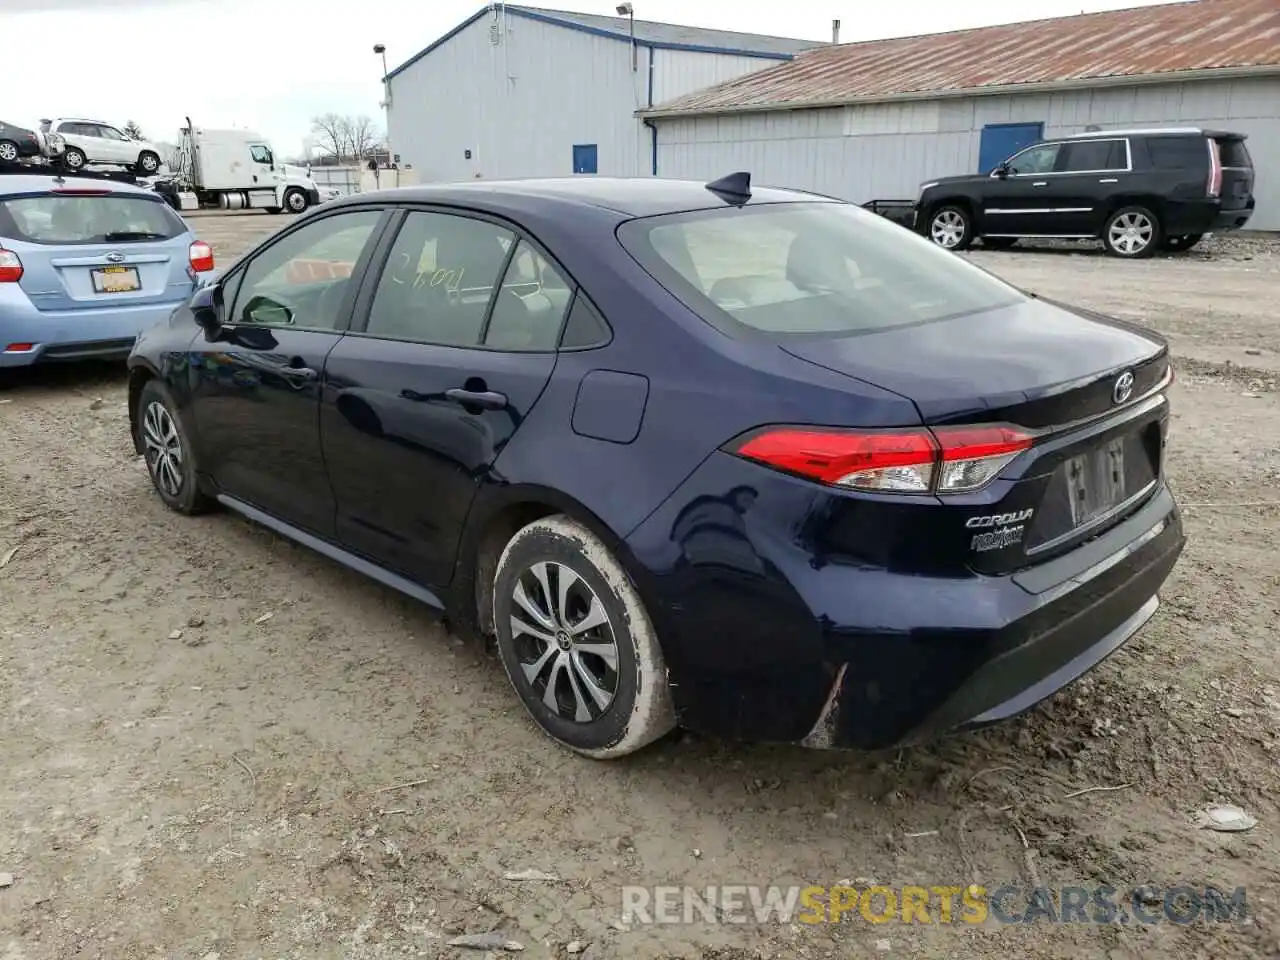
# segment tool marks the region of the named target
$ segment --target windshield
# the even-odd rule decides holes
[[[134,242],[171,239],[185,232],[185,223],[161,201],[143,197],[118,194],[114,195],[48,195],[18,198],[0,201],[0,235],[35,243],[54,244],[76,244]]]
[[[1025,299],[1019,291],[899,225],[848,204],[823,202],[728,207],[629,221],[618,230],[621,243],[656,279],[703,319],[731,333],[735,324],[776,336],[861,333],[942,319],[1002,307]]]

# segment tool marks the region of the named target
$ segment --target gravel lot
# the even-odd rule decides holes
[[[494,658],[452,639],[416,604],[232,515],[185,519],[163,509],[128,441],[123,372],[105,367],[64,368],[0,378],[0,875],[1,960],[168,957],[197,960],[485,956],[446,945],[456,934],[500,931],[533,958],[736,958],[893,956],[990,958],[1273,957],[1280,953],[1280,563],[1280,392],[1280,242],[1237,238],[1180,256],[1128,264],[1079,247],[971,253],[981,265],[1035,291],[1142,321],[1169,335],[1180,359],[1169,467],[1191,539],[1152,624],[1091,676],[1023,719],[997,729],[886,755],[833,754],[675,738],[630,760],[603,766],[560,751],[531,727]],[[1247,887],[1250,923],[873,925],[854,913],[841,925],[618,926],[623,884],[831,884],[844,880],[893,884]],[[256,214],[193,217],[197,232],[226,258],[288,220]],[[1239,804],[1259,819],[1253,831],[1228,835],[1195,828],[1193,814],[1214,801]],[[509,882],[506,871],[550,871],[563,882]]]

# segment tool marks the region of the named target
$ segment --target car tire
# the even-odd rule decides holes
[[[1160,249],[1167,252],[1183,252],[1192,248],[1203,239],[1204,234],[1189,234],[1164,237],[1160,245]]]
[[[17,162],[20,158],[20,151],[18,145],[14,141],[6,140],[0,140],[0,162],[12,163]]]
[[[1002,250],[1009,249],[1017,244],[1019,238],[1013,237],[982,237],[981,241],[984,248],[995,250]]]
[[[159,170],[160,164],[160,159],[159,155],[151,151],[143,151],[139,156],[136,167],[138,173],[149,176],[154,174]]]
[[[498,651],[509,680],[535,723],[552,739],[574,751],[596,759],[614,759],[634,752],[668,734],[676,725],[664,661],[654,627],[630,578],[603,542],[585,526],[562,514],[530,522],[513,536],[502,553],[495,572],[493,609]]]
[[[296,188],[290,188],[285,192],[284,199],[285,209],[292,214],[300,214],[306,211],[308,205],[308,199],[306,194],[303,190]]]
[[[968,248],[974,239],[972,219],[968,209],[954,204],[945,204],[934,209],[929,218],[929,237],[936,245],[951,251],[959,251]]]
[[[1162,234],[1158,218],[1151,210],[1142,206],[1132,205],[1119,208],[1109,216],[1103,231],[1102,240],[1106,251],[1113,256],[1129,259],[1137,259],[1152,256],[1160,247]]]
[[[67,146],[62,158],[63,163],[68,169],[75,170],[80,170],[87,164],[87,158],[83,151],[76,147],[71,146]]]
[[[152,379],[145,384],[139,394],[136,421],[139,441],[154,488],[166,505],[179,513],[191,515],[207,512],[216,506],[216,501],[200,490],[197,477],[198,473],[194,447],[172,395],[160,381]]]

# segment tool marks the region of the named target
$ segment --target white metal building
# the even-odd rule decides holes
[[[389,74],[388,134],[393,151],[417,170],[420,181],[567,175],[574,173],[632,176],[654,173],[655,131],[636,115],[637,110],[787,60],[801,50],[818,46],[813,42],[533,8],[493,2]]]
[[[1197,0],[1187,2],[901,39],[840,45],[805,53],[788,62],[638,112],[658,126],[658,172],[661,176],[707,179],[735,170],[750,170],[756,183],[808,189],[860,202],[873,199],[913,199],[920,183],[938,176],[987,170],[1028,142],[1096,127],[1202,126],[1245,132],[1256,170],[1256,210],[1250,229],[1280,230],[1280,0]]]

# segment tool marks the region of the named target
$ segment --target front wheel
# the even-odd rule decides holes
[[[305,192],[297,188],[289,188],[286,192],[284,198],[285,207],[290,213],[297,214],[304,212],[308,206],[308,199]]]
[[[138,435],[149,473],[156,491],[167,506],[180,513],[192,515],[208,511],[216,503],[199,489],[194,449],[172,396],[162,383],[151,379],[143,387],[139,394],[136,420]]]
[[[971,219],[967,210],[962,207],[954,205],[944,205],[933,212],[929,224],[929,237],[937,245],[947,250],[956,251],[965,250],[973,241],[973,232]]]
[[[1161,241],[1161,231],[1157,217],[1149,209],[1139,206],[1128,206],[1115,211],[1108,220],[1104,229],[1102,239],[1107,252],[1113,256],[1131,259],[1150,257],[1158,248]]]
[[[1192,248],[1203,238],[1203,234],[1186,234],[1188,235],[1167,236],[1160,244],[1161,249],[1168,252],[1183,252]]]
[[[612,759],[635,752],[670,732],[676,726],[663,657],[653,626],[628,575],[604,543],[587,528],[566,516],[557,515],[532,522],[514,534],[501,555],[494,580],[494,619],[499,654],[510,681],[533,720],[552,740],[595,759]]]
[[[137,163],[137,170],[146,175],[151,175],[157,172],[160,166],[160,158],[156,153],[149,151],[143,151],[139,156]]]

